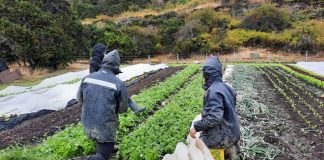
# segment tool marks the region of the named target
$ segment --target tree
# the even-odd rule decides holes
[[[161,40],[162,45],[168,46],[171,47],[175,44],[175,33],[179,30],[183,23],[182,21],[177,18],[169,18],[171,19],[164,20],[160,28]]]
[[[0,35],[1,39],[0,44],[1,48],[0,49],[1,57],[15,58],[19,61],[27,62],[32,69],[41,68],[57,69],[60,66],[64,66],[76,59],[76,55],[80,53],[86,53],[88,46],[87,40],[83,37],[83,28],[79,21],[76,19],[71,11],[67,2],[55,0],[49,1],[31,0],[27,1],[15,0],[2,0],[0,8]]]

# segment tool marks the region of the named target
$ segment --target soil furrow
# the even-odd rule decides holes
[[[307,120],[311,122],[311,124],[319,124],[318,129],[320,129],[324,130],[322,127],[324,127],[320,124],[322,124],[318,118],[313,115],[311,110],[302,103],[301,102],[298,97],[291,92],[288,88],[288,87],[281,84],[280,81],[284,83],[285,84],[284,82],[279,79],[275,78],[268,69],[264,69],[265,73],[269,75],[274,83],[280,86],[280,88],[284,90],[284,91],[290,99],[293,99],[295,104],[298,109],[298,110],[302,112],[302,115],[305,115]]]
[[[324,146],[324,139],[323,135],[317,136],[306,130],[307,126],[299,115],[293,109],[290,105],[280,93],[275,89],[270,81],[266,75],[262,74],[260,77],[260,81],[265,81],[256,86],[260,92],[260,96],[259,100],[263,103],[272,108],[279,111],[279,116],[287,125],[283,129],[278,135],[282,142],[281,143],[284,147],[283,153],[274,158],[280,160],[285,159],[299,159],[303,160],[310,159],[324,159],[324,152],[323,154]]]
[[[296,86],[300,84],[290,81],[292,80],[287,80],[288,78],[284,76],[275,70],[271,68],[268,68],[270,72],[278,76],[281,81],[285,84],[287,84],[289,88],[290,88],[296,92],[309,104],[316,108],[317,111],[322,112],[322,115],[324,115],[324,111],[323,108],[324,102],[323,98],[319,98],[314,94],[310,91],[308,89]],[[285,73],[286,76],[289,73]],[[277,67],[276,69],[278,69]]]

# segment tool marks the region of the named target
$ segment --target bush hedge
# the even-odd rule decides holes
[[[19,0],[0,0],[0,43],[1,49],[0,51],[1,57],[10,58],[29,63],[32,68],[45,68],[56,69],[60,66],[64,65],[76,59],[78,54],[79,55],[85,54],[89,45],[88,40],[83,37],[84,31],[82,26],[69,7],[69,3],[64,1],[56,1],[51,3],[47,3],[40,1],[27,0],[23,1]]]

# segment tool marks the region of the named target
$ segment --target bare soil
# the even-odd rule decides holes
[[[315,124],[318,125],[318,129],[322,129],[320,130],[324,131],[324,125],[317,117],[313,115],[312,111],[303,103],[302,104],[302,100],[305,100],[307,104],[308,104],[313,107],[316,111],[318,113],[321,115],[324,115],[324,109],[323,111],[321,107],[320,109],[320,103],[318,103],[315,99],[314,95],[311,96],[307,94],[303,91],[305,90],[306,92],[307,88],[302,88],[303,90],[292,85],[287,81],[286,80],[282,74],[278,74],[274,72],[270,69],[267,69],[267,72],[270,72],[278,76],[279,80],[284,83],[287,87],[298,93],[299,96],[297,96],[290,91],[286,88],[285,88],[281,85],[279,83],[275,78],[271,76],[275,83],[281,86],[281,87],[289,97],[291,97],[295,100],[295,104],[299,111],[300,110],[302,112],[311,123],[311,124]],[[318,99],[320,97],[316,97],[319,101],[323,101],[322,99]],[[310,91],[307,92],[311,93]]]
[[[300,159],[304,160],[309,159],[319,160],[324,159],[324,139],[323,135],[317,136],[312,133],[308,128],[308,127],[299,115],[293,109],[290,105],[285,99],[271,84],[268,78],[264,75],[259,77],[259,82],[266,82],[260,84],[256,86],[258,89],[260,98],[257,100],[263,103],[273,109],[275,115],[284,125],[273,128],[279,135],[272,135],[263,139],[269,143],[273,143],[277,145],[283,149],[283,154],[277,155],[274,159],[278,160],[287,159]],[[295,103],[300,103],[300,101],[295,98]],[[301,94],[302,98],[309,98],[302,94]],[[300,107],[307,107],[302,105],[297,104]],[[298,91],[299,93],[303,91]]]
[[[47,115],[26,121],[8,130],[0,132],[0,150],[14,144],[31,145],[41,142],[44,137],[50,136],[54,134],[59,130],[64,129],[66,125],[78,123],[80,121],[81,107],[80,105],[75,105],[75,106],[54,112]],[[165,80],[168,77],[183,69],[185,67],[171,67],[164,70],[154,73],[147,77],[142,77],[136,84],[128,86],[128,91],[129,95],[133,95],[139,93],[141,90],[161,81]]]

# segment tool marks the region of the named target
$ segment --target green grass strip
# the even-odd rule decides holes
[[[65,159],[81,155],[87,155],[94,152],[95,146],[93,142],[87,138],[83,131],[81,123],[77,125],[73,125],[65,129],[46,139],[39,145],[35,147],[26,148],[18,147],[14,147],[0,151],[0,160],[5,159]],[[130,132],[130,127],[134,127],[141,122],[144,121],[151,111],[154,110],[158,103],[159,102],[164,99],[175,91],[179,89],[181,85],[185,83],[190,77],[192,75],[197,72],[200,66],[196,65],[189,65],[188,67],[171,77],[164,81],[156,85],[144,90],[139,94],[131,98],[140,106],[146,106],[146,111],[139,116],[136,116],[130,109],[127,113],[120,115],[120,125],[118,131],[118,137],[124,136]],[[36,155],[42,155],[39,157]]]
[[[324,88],[324,81],[319,80],[313,77],[308,76],[295,71],[288,67],[283,65],[280,65],[278,66],[287,72],[298,78],[303,80],[311,84],[315,85],[319,87]]]
[[[196,115],[200,113],[202,106],[203,92],[202,85],[203,81],[201,75],[197,75],[192,79],[194,79],[187,87],[176,94],[164,108],[158,111],[143,124],[141,125],[135,130],[130,134],[123,138],[122,142],[120,145],[120,153],[123,159],[135,160],[142,159],[154,160],[155,159],[161,159],[161,155],[162,156],[167,153],[171,153],[174,149],[177,143],[185,140],[187,134],[192,120],[194,119]]]

